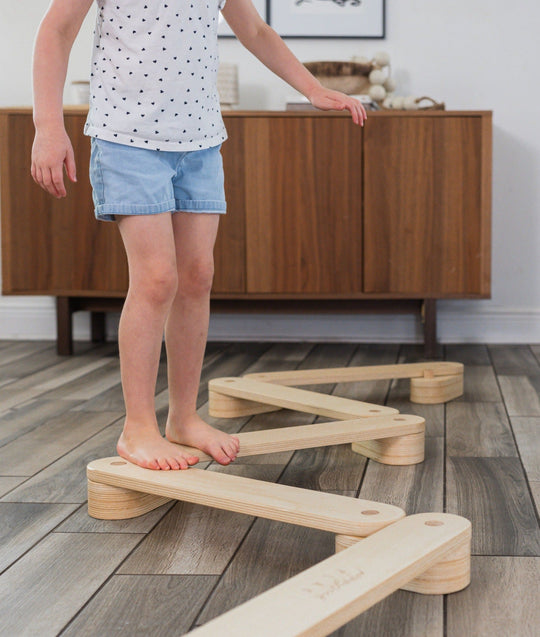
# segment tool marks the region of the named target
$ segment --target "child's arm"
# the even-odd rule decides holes
[[[350,110],[354,123],[362,126],[367,116],[365,109],[358,100],[339,92],[324,88],[320,83],[304,66],[294,55],[276,32],[263,21],[250,0],[227,0],[222,12],[229,25],[243,45],[273,72],[309,99],[314,106],[323,110]]]
[[[62,169],[65,164],[67,174],[71,181],[76,181],[76,170],[72,145],[64,128],[63,113],[63,91],[70,52],[76,36],[93,0],[53,0],[40,25],[35,42],[33,62],[33,80],[34,122],[36,133],[32,150],[32,175],[35,181],[48,192],[58,198],[66,196]]]

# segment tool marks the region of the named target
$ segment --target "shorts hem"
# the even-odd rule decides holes
[[[175,200],[168,200],[164,202],[153,204],[101,204],[95,207],[95,216],[98,220],[111,221],[115,221],[115,215],[125,215],[132,216],[157,214],[175,211]]]
[[[175,211],[198,213],[196,212],[205,213],[226,213],[226,202],[219,200],[177,200],[175,202]]]

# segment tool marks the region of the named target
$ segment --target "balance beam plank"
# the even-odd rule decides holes
[[[287,451],[336,445],[348,443],[354,443],[420,434],[425,431],[425,420],[419,416],[398,414],[394,416],[387,416],[336,421],[309,425],[242,433],[236,434],[240,442],[238,457],[242,457]],[[213,460],[210,456],[198,449],[178,444],[184,452],[197,457],[202,461]]]
[[[461,565],[455,575],[461,581],[461,589],[468,585],[470,577],[470,548],[471,526],[469,521],[458,516],[447,514],[419,514],[404,519],[372,535],[368,538],[290,579],[189,633],[195,637],[214,637],[219,634],[231,637],[325,637],[398,589],[444,560],[448,561],[452,553],[462,551],[464,546],[468,547],[469,565]]]
[[[463,375],[464,366],[460,363],[448,362],[420,363],[354,367],[287,371],[246,374],[243,378],[278,384],[286,386],[291,385],[302,385],[347,382],[354,382],[372,380],[408,379],[421,378],[426,374],[436,376]]]
[[[223,395],[257,402],[278,407],[344,420],[397,414],[398,410],[391,408],[335,396],[318,393],[246,378],[232,377],[214,379],[209,382],[210,401],[214,392]]]
[[[402,509],[389,505],[294,487],[192,468],[182,471],[158,471],[141,468],[118,457],[95,460],[86,467],[89,484],[89,514],[100,519],[123,519],[142,514],[132,493],[139,492],[141,498],[147,498],[147,493],[156,496],[160,506],[164,502],[164,498],[175,499],[337,533],[364,537],[405,516]]]

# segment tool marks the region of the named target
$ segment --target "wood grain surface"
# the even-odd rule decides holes
[[[68,360],[56,356],[52,342],[0,342],[0,365],[5,399],[14,401],[0,418],[0,454],[9,463],[11,455],[1,448],[17,440],[18,458],[38,473],[30,477],[0,476],[0,526],[11,565],[0,576],[2,622],[7,617],[9,634],[38,634],[45,637],[126,633],[159,635],[184,632],[333,555],[335,536],[325,531],[213,510],[199,505],[170,503],[140,518],[118,521],[96,521],[87,516],[84,468],[88,461],[113,453],[122,419],[100,431],[77,427],[78,417],[88,424],[124,408],[119,384],[92,397],[75,401],[62,398],[81,380],[117,359],[116,344],[75,343],[76,355]],[[537,563],[540,553],[537,539],[540,484],[537,474],[536,416],[507,416],[506,397],[524,413],[533,413],[538,394],[539,347],[454,344],[437,348],[440,358],[465,364],[465,396],[445,405],[414,405],[409,402],[409,380],[382,380],[309,386],[317,392],[391,407],[426,419],[426,462],[412,467],[386,467],[367,460],[343,445],[239,458],[230,468],[206,462],[209,471],[395,505],[412,512],[449,510],[472,518],[475,553],[472,584],[466,591],[443,598],[398,591],[337,631],[331,637],[373,636],[448,637],[505,635],[535,637]],[[323,423],[326,417],[286,410],[244,418],[224,419],[208,417],[208,379],[218,377],[291,370],[424,362],[422,346],[339,343],[215,343],[209,343],[197,405],[200,416],[227,432],[260,431]],[[157,420],[162,428],[167,417],[168,397],[163,350],[156,393]],[[494,391],[501,378],[515,377],[514,392]],[[519,455],[506,456],[510,429]],[[70,430],[69,412],[75,414]]]

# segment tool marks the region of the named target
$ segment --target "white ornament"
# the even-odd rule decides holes
[[[390,63],[390,56],[388,53],[384,51],[380,51],[375,54],[374,58],[373,58],[375,63],[379,66],[384,67],[388,66]]]
[[[403,109],[404,105],[404,98],[399,96],[392,98],[392,108],[395,109]]]
[[[403,108],[406,110],[416,110],[418,109],[418,105],[416,102],[416,97],[414,96],[408,96],[404,98]]]
[[[386,76],[384,72],[380,70],[374,70],[370,73],[369,78],[369,80],[372,85],[382,85],[384,84],[386,80]]]
[[[370,87],[369,92],[369,96],[375,101],[381,101],[385,99],[386,95],[386,91],[383,86],[377,84]]]
[[[392,107],[392,98],[390,97],[386,97],[383,102],[382,104],[384,108],[391,109]]]
[[[387,91],[387,92],[391,93],[395,91],[397,87],[397,84],[393,78],[389,77],[385,80],[385,81],[383,85]]]

